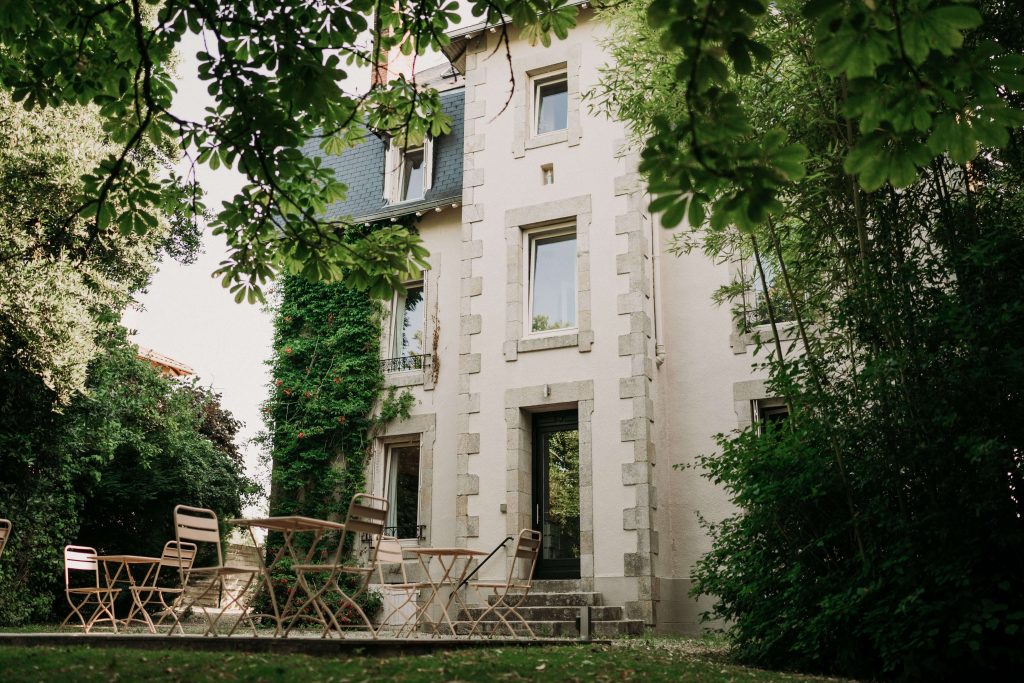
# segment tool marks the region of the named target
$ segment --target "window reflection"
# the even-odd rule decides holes
[[[424,152],[422,148],[414,150],[409,150],[405,153],[403,163],[403,177],[402,200],[421,199],[424,194],[423,186],[424,178]]]
[[[539,81],[536,88],[537,126],[536,132],[538,135],[567,128],[567,106],[568,102],[567,89],[567,82],[563,76],[558,80]]]
[[[406,285],[406,292],[396,296],[395,308],[394,357],[404,357],[423,354],[425,346],[424,333],[424,289],[422,283]]]
[[[576,234],[565,234],[557,236],[533,239],[531,285],[531,332],[576,327]]]

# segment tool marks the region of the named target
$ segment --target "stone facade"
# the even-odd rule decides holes
[[[380,461],[390,440],[420,443],[419,523],[428,527],[423,542],[488,549],[534,523],[532,426],[536,416],[553,411],[576,410],[579,444],[579,590],[602,592],[607,603],[663,631],[695,631],[702,606],[688,597],[690,567],[709,546],[696,515],[715,520],[731,512],[724,494],[690,467],[696,455],[714,449],[713,435],[751,422],[751,402],[766,398],[763,383],[751,372],[753,347],[738,339],[729,309],[711,304],[711,292],[730,280],[730,265],[714,265],[699,253],[675,258],[665,251],[670,237],[646,211],[650,200],[637,169],[639,158],[622,123],[587,113],[582,96],[596,83],[606,58],[599,45],[608,28],[592,20],[591,10],[581,9],[579,25],[566,40],[535,47],[511,33],[512,65],[501,55],[500,34],[479,26],[453,33],[451,51],[463,85],[443,94],[462,105],[451,138],[434,141],[448,161],[435,160],[433,188],[450,185],[451,150],[459,148],[460,190],[429,205],[373,206],[354,218],[416,212],[432,269],[424,276],[431,372],[397,373],[388,380],[411,391],[416,399],[412,418],[381,433],[369,481],[374,493],[385,492]],[[561,225],[574,226],[576,239],[576,327],[535,333],[525,325],[530,230]],[[532,135],[534,78],[566,73],[567,127],[555,133]],[[349,177],[373,178],[374,170],[349,168],[378,158],[366,150],[331,161]],[[483,567],[481,577],[499,578],[508,567],[508,557]],[[509,93],[511,68],[517,90]]]

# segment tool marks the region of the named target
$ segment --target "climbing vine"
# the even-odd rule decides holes
[[[385,387],[380,364],[380,343],[384,305],[366,293],[339,284],[313,283],[297,276],[285,276],[280,287],[275,319],[272,385],[264,409],[273,468],[270,505],[272,515],[297,514],[328,519],[343,518],[352,495],[365,490],[365,473],[375,431],[393,419],[407,417],[413,401],[411,393]],[[368,233],[382,226],[368,225],[361,232]]]

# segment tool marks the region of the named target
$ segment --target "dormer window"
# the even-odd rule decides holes
[[[433,141],[427,137],[420,145],[414,146],[410,145],[403,147],[393,140],[389,144],[385,159],[385,169],[384,198],[389,204],[422,200],[431,187],[432,171]]]
[[[400,201],[407,201],[424,198],[424,151],[422,147],[417,149],[409,149],[404,152],[403,157]]]

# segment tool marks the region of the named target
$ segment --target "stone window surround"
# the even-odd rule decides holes
[[[419,540],[417,545],[429,546],[432,530],[431,518],[432,504],[433,450],[435,438],[436,418],[435,412],[410,416],[405,420],[395,420],[384,427],[374,438],[373,455],[370,467],[368,488],[376,495],[386,496],[386,484],[383,480],[383,464],[388,446],[416,442],[417,437],[420,449],[418,512],[417,513],[418,523],[425,526],[424,539]]]
[[[558,348],[577,347],[580,353],[590,352],[594,339],[591,316],[589,239],[591,218],[591,195],[583,195],[509,210],[505,214],[505,226],[507,265],[506,332],[503,350],[506,362],[516,361],[519,353]],[[532,228],[575,222],[577,245],[577,327],[574,332],[524,336],[524,304],[525,296],[524,233]]]
[[[567,46],[557,45],[539,54],[531,54],[513,58],[512,68],[517,84],[522,84],[514,94],[514,120],[513,153],[515,158],[525,157],[526,150],[564,142],[573,147],[580,143],[582,132],[580,117],[581,94],[580,81],[580,67],[582,55],[582,45]],[[533,134],[533,116],[534,80],[538,77],[547,76],[560,71],[566,72],[568,100],[567,105],[567,129],[537,136]]]
[[[533,452],[531,414],[576,407],[578,413],[580,501],[580,563],[581,585],[584,590],[592,588],[594,579],[593,472],[592,418],[594,407],[594,384],[592,380],[555,383],[505,390],[505,409],[507,456],[506,487],[507,514],[506,527],[508,535],[516,536],[522,528],[532,528],[532,464]]]
[[[424,339],[428,346],[423,350],[429,354],[433,352],[430,342],[433,340],[434,328],[438,323],[432,312],[436,310],[437,298],[436,291],[439,274],[433,269],[422,271],[422,277],[417,280],[410,280],[406,284],[422,282],[424,289]],[[422,385],[426,391],[434,388],[432,366],[427,366],[419,369],[384,374],[384,386],[406,387]],[[382,331],[380,343],[380,359],[391,358],[394,351],[395,320],[394,318],[396,297],[393,295],[387,310],[382,318]]]

